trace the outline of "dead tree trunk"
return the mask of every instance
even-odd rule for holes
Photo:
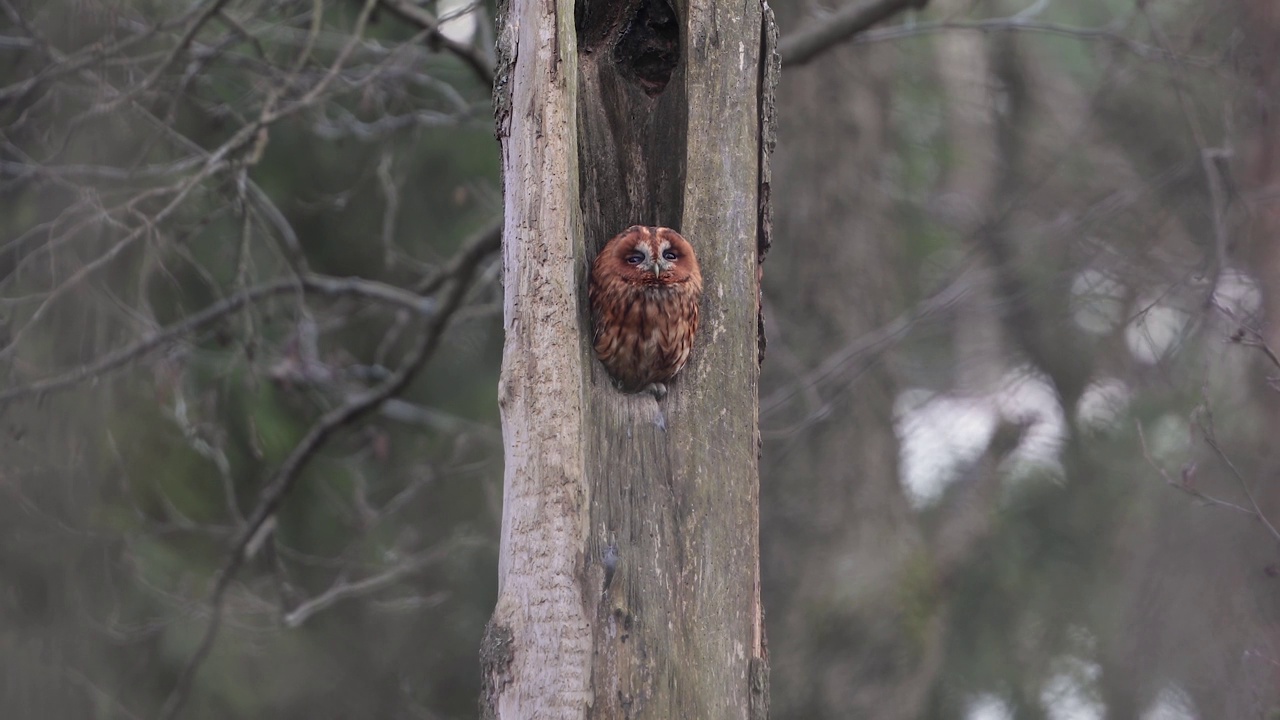
[[[767,710],[767,673],[760,599],[758,524],[758,264],[768,243],[766,138],[770,137],[771,85],[776,74],[769,14],[753,3],[734,5],[703,0],[555,0],[511,0],[501,19],[495,99],[503,154],[505,206],[503,247],[506,343],[500,391],[506,454],[499,599],[481,651],[485,686],[480,706],[486,718],[763,718]],[[670,225],[688,238],[698,253],[704,279],[702,322],[691,360],[663,400],[617,392],[592,354],[585,288],[588,264],[608,238],[632,224]]]

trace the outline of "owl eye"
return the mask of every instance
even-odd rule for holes
[[[679,255],[673,250],[667,249],[662,254],[665,259],[670,261],[674,261]]]
[[[634,265],[638,264],[642,262],[644,258],[643,254],[638,252],[634,252],[625,256],[625,261],[629,264]]]

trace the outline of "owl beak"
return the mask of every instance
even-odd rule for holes
[[[661,273],[663,272],[664,268],[661,264],[655,263],[653,267],[655,278],[660,277]]]

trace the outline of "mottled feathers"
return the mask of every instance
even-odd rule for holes
[[[591,269],[589,291],[595,353],[621,389],[630,393],[652,388],[659,396],[665,391],[664,383],[676,375],[687,363],[697,330],[702,282],[696,255],[687,240],[671,228],[638,226],[629,228],[610,240],[599,253]]]

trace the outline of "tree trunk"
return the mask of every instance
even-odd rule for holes
[[[495,99],[504,166],[504,323],[507,334],[499,393],[506,453],[498,602],[481,650],[484,681],[483,718],[764,718],[767,677],[759,587],[758,494],[758,261],[767,238],[763,111],[775,66],[764,42],[769,26],[759,6],[659,0],[587,1],[551,3],[512,0],[501,20]],[[665,399],[618,393],[592,354],[585,288],[588,265],[607,239],[632,224],[669,225],[688,237],[698,254],[704,278],[701,325],[689,366],[673,381]]]

